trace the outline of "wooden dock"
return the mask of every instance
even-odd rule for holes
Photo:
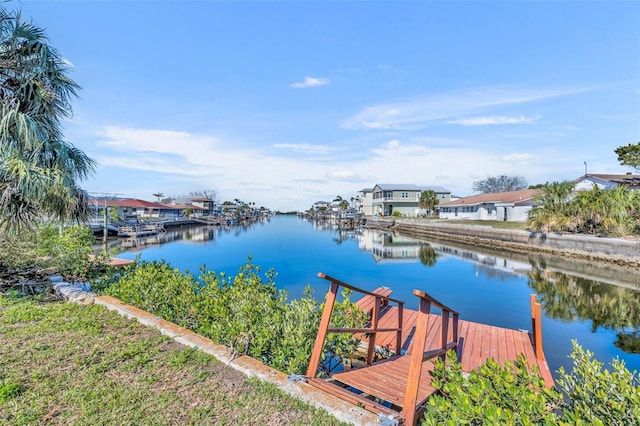
[[[132,225],[123,225],[119,227],[118,236],[124,236],[132,238],[140,238],[138,237],[157,235],[166,232],[163,222],[154,222],[145,224],[144,223]]]
[[[420,308],[416,310],[405,309],[404,302],[390,298],[391,290],[382,286],[372,292],[364,291],[323,274],[318,274],[331,282],[319,331],[307,374],[307,382],[341,398],[401,424],[413,424],[421,417],[423,404],[435,390],[431,385],[431,375],[436,357],[444,358],[446,351],[452,349],[456,351],[463,370],[467,372],[475,370],[491,358],[501,364],[515,361],[520,353],[524,355],[530,367],[537,366],[547,385],[553,387],[553,379],[542,350],[540,305],[535,301],[535,296],[531,297],[532,317],[532,333],[457,319],[459,314],[423,292],[413,291],[420,300]],[[333,332],[351,332],[362,341],[361,350],[365,359],[365,367],[335,373],[329,378],[316,378],[323,344],[327,334]],[[365,295],[355,303],[362,309],[370,314],[370,322],[362,329],[338,329],[328,327],[332,308],[339,287],[344,287]],[[432,305],[441,309],[442,315],[429,313]],[[423,342],[422,351],[415,350],[416,342]]]

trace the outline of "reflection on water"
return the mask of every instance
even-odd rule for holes
[[[139,255],[146,260],[164,259],[181,270],[198,271],[203,264],[210,270],[234,274],[250,255],[254,262],[265,270],[272,268],[278,273],[277,284],[295,298],[302,295],[307,284],[315,288],[319,300],[326,293],[325,280],[319,282],[316,274],[320,271],[368,290],[384,285],[391,287],[396,297],[406,301],[408,309],[418,308],[411,290],[422,289],[459,311],[463,319],[516,329],[530,329],[529,294],[536,292],[543,307],[543,335],[546,358],[553,372],[561,366],[570,368],[571,339],[575,338],[605,363],[615,356],[622,357],[632,369],[640,369],[640,271],[611,264],[600,264],[534,253],[518,253],[490,247],[475,246],[442,240],[418,240],[387,232],[368,230],[342,230],[329,222],[312,222],[294,217],[278,216],[269,221],[228,228],[202,227],[171,230],[157,237],[135,241],[119,240],[113,245],[111,255],[124,250],[120,257],[132,259]]]
[[[394,262],[419,261],[427,267],[434,266],[439,258],[450,256],[458,257],[474,264],[476,273],[492,279],[504,280],[515,275],[527,277],[529,286],[535,291],[547,317],[564,321],[590,321],[593,334],[602,328],[615,332],[617,337],[614,345],[626,353],[640,353],[640,292],[636,290],[640,277],[634,272],[620,268],[615,274],[604,276],[599,281],[581,276],[589,267],[578,262],[565,260],[565,271],[560,270],[557,265],[553,270],[547,265],[558,261],[548,262],[543,256],[530,256],[524,261],[488,253],[479,252],[478,247],[466,248],[462,245],[456,246],[447,245],[437,242],[420,241],[407,237],[377,230],[365,230],[356,235],[360,249],[370,252],[377,262]],[[607,270],[610,272],[615,268],[608,264]],[[578,271],[580,275],[571,275]]]
[[[475,265],[477,275],[484,275],[490,278],[506,279],[515,275],[524,276],[533,268],[530,263],[490,254],[479,253],[477,248],[468,249],[463,246],[454,246],[432,241],[421,241],[413,238],[377,230],[364,229],[353,236],[357,238],[360,249],[370,252],[377,263],[402,262],[415,262],[419,261],[426,266],[434,266],[439,258],[445,258],[449,256],[461,258]]]
[[[591,331],[595,333],[600,327],[616,333],[617,338],[614,344],[620,349],[628,353],[640,353],[640,292],[623,287],[603,283],[581,277],[572,276],[561,272],[547,270],[536,267],[529,274],[529,284],[538,294],[539,300],[543,305],[546,316],[564,321],[591,320]]]
[[[247,221],[233,226],[228,225],[210,226],[201,226],[171,229],[163,233],[135,238],[126,237],[108,241],[106,245],[106,251],[110,256],[114,256],[124,251],[129,251],[141,250],[156,245],[179,241],[188,241],[194,243],[200,242],[205,243],[214,240],[219,236],[223,234],[232,234],[236,236],[248,231],[258,225],[268,222],[270,219],[266,217],[251,222]],[[96,250],[105,250],[105,244],[96,247]]]

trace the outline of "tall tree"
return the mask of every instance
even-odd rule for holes
[[[0,5],[0,227],[7,230],[17,230],[34,226],[40,216],[46,216],[59,220],[86,218],[88,211],[88,198],[78,183],[93,174],[95,164],[85,153],[63,140],[61,120],[72,116],[71,99],[75,97],[79,87],[68,75],[68,68],[60,54],[49,43],[44,31],[31,23],[22,20],[19,12],[8,10]]]
[[[157,199],[158,204],[163,196],[164,198],[164,193],[160,192],[159,192],[152,194],[152,195],[157,198]]]
[[[439,204],[439,200],[437,194],[432,190],[427,190],[420,193],[419,203],[419,207],[427,210],[429,215],[433,214],[435,210],[435,206]]]
[[[613,151],[618,155],[618,160],[621,165],[627,165],[633,167],[636,171],[640,171],[640,141],[636,144],[629,144],[625,146],[619,147]]]
[[[521,176],[515,176],[502,175],[498,176],[490,176],[482,180],[474,182],[472,188],[474,192],[483,193],[495,193],[522,190],[527,188],[527,182],[525,178]]]
[[[343,211],[347,209],[349,206],[349,201],[343,198],[342,196],[338,195],[333,201],[337,203],[338,203],[339,209]]]

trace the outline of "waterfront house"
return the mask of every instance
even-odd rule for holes
[[[451,191],[441,186],[419,186],[411,184],[376,184],[372,191],[372,215],[377,216],[390,216],[397,212],[402,216],[411,217],[418,217],[426,212],[419,207],[420,194],[424,191],[431,190],[435,192],[441,204],[449,201],[451,197]]]
[[[193,198],[191,201],[192,206],[190,206],[193,212],[197,212],[201,215],[212,215],[214,212],[214,202],[212,199],[204,197],[199,197],[197,198]]]
[[[574,191],[587,191],[597,187],[601,189],[610,189],[621,185],[626,186],[631,190],[640,190],[640,174],[633,174],[629,172],[625,174],[586,174],[574,180]]]
[[[373,203],[372,205],[373,197],[373,188],[365,188],[358,191],[358,192],[355,198],[355,207],[359,215],[364,216],[373,216]]]
[[[94,198],[91,203],[93,209],[98,216],[103,216],[105,207],[116,209],[118,216],[122,218],[140,218],[144,217],[151,218],[177,217],[180,210],[172,206],[138,199],[102,199]]]
[[[510,191],[506,192],[481,194],[462,198],[444,203],[436,207],[439,211],[439,216],[444,219],[485,220],[492,220],[516,222],[523,222],[527,220],[529,211],[532,209],[534,196],[538,195],[539,191],[535,189],[526,189],[528,190]]]

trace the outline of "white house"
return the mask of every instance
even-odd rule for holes
[[[610,189],[621,185],[625,185],[631,190],[640,190],[640,174],[633,174],[629,172],[625,174],[587,174],[582,176],[574,181],[574,191],[587,191],[593,189],[595,186],[601,189]]]
[[[441,204],[437,206],[440,218],[448,219],[469,220],[493,220],[519,222],[527,221],[529,211],[532,209],[534,197],[540,192],[536,189],[528,190],[513,191],[498,193],[481,194],[462,198]]]

